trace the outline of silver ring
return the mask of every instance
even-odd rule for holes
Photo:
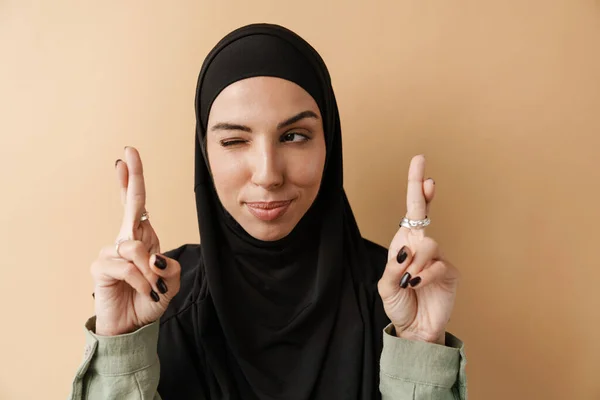
[[[141,214],[140,221],[141,222],[143,222],[149,219],[149,213],[146,211],[145,211]]]
[[[119,248],[122,243],[126,241],[132,239],[128,237],[126,238],[121,238],[116,241],[115,246],[116,254],[119,255],[117,256],[122,258],[122,257],[119,252]]]
[[[411,220],[405,217],[404,217],[400,223],[400,226],[409,229],[416,229],[414,230],[422,229],[429,225],[430,225],[431,221],[426,215],[425,219],[419,220]]]

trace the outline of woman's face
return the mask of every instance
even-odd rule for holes
[[[287,236],[311,206],[319,190],[325,164],[326,150],[321,114],[315,101],[303,88],[287,80],[271,77],[254,77],[235,82],[223,90],[214,101],[209,114],[207,133],[207,149],[209,162],[218,197],[225,208],[248,233],[259,240],[272,241]]]

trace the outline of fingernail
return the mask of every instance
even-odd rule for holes
[[[409,281],[410,286],[413,287],[417,286],[421,281],[422,280],[421,277],[417,276]]]
[[[403,246],[400,250],[397,256],[397,262],[400,264],[402,264],[406,259],[408,255],[406,251],[406,246]]]
[[[151,297],[153,301],[158,302],[159,302],[160,299],[157,293],[153,290],[151,290],[150,294],[150,298]]]
[[[161,294],[165,294],[168,290],[168,289],[165,283],[162,278],[159,278],[157,282],[156,283],[157,287],[159,290]]]
[[[431,180],[434,185],[435,185],[435,180],[434,179],[430,177],[430,178],[427,179]]]
[[[125,150],[130,146],[124,146],[124,150]]]
[[[115,169],[116,167],[118,164],[118,163],[122,161],[121,159],[117,159],[115,163]]]
[[[95,300],[95,292],[94,293],[93,291],[92,296]]]
[[[157,254],[155,256],[155,260],[154,265],[158,268],[162,270],[166,269],[167,265],[167,263],[165,259]]]
[[[403,275],[403,276],[400,283],[400,287],[404,289],[408,286],[409,282],[411,279],[411,274],[407,272]]]

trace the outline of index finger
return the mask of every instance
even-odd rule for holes
[[[132,147],[125,147],[125,161],[127,165],[128,174],[127,191],[125,205],[125,220],[131,224],[131,226],[136,227],[140,220],[142,214],[145,209],[146,195],[145,184],[141,159],[137,150]]]
[[[423,191],[423,187],[425,167],[425,157],[422,155],[416,155],[411,161],[408,173],[407,198],[407,211],[406,218],[413,220],[421,220],[426,217],[427,207],[427,202]]]

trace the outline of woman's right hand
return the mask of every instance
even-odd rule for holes
[[[94,292],[96,321],[96,334],[104,336],[118,335],[132,332],[159,319],[166,309],[169,303],[179,290],[180,284],[180,266],[178,262],[159,254],[159,241],[149,220],[139,222],[145,208],[146,195],[142,164],[139,154],[135,148],[125,147],[125,161],[118,160],[116,166],[124,212],[123,222],[117,240],[123,240],[117,250],[114,244],[104,247],[91,267],[95,288]]]

